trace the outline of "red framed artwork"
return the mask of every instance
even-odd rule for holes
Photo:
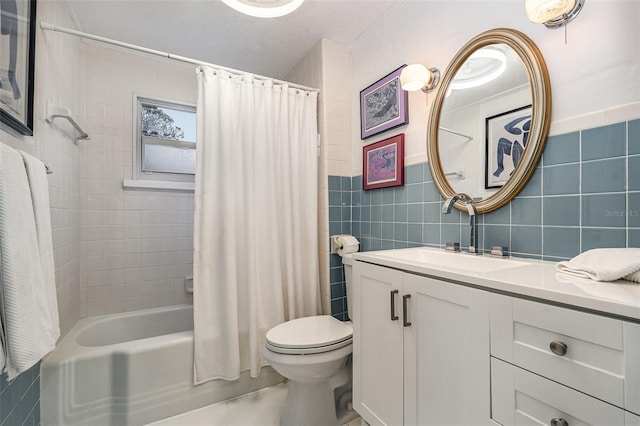
[[[400,134],[363,147],[363,190],[367,190],[395,186],[400,186],[404,184],[404,134]]]

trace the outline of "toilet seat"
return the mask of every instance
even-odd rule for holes
[[[266,347],[273,352],[284,354],[301,355],[317,354],[336,350],[351,344],[353,333],[351,325],[338,320],[328,315],[301,318],[285,322],[269,330],[266,335]]]

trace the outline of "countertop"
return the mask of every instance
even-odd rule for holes
[[[429,260],[429,256],[433,253],[433,257],[442,256],[443,249],[420,247],[414,248],[354,253],[354,260],[370,263],[468,285],[492,291],[549,302],[601,313],[630,320],[634,322],[640,322],[640,284],[620,280],[613,282],[599,282],[587,279],[580,279],[557,273],[554,262],[523,258],[511,257],[503,259],[486,256],[476,256],[462,252],[456,253],[446,252],[450,256],[460,256],[454,259],[457,265],[484,263],[482,258],[487,257],[488,264],[495,265],[502,260],[508,264],[509,268],[479,272],[472,268],[457,267],[438,264]]]

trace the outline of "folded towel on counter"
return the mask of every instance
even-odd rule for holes
[[[50,301],[51,290],[47,286],[52,286],[55,295],[55,284],[50,276],[45,282],[40,255],[32,197],[23,157],[14,149],[0,143],[0,283],[2,289],[0,293],[0,316],[2,323],[2,339],[4,358],[4,370],[10,380],[31,367],[55,347],[55,343],[60,334],[57,324],[52,323],[53,311]]]
[[[602,248],[589,250],[567,261],[558,262],[555,267],[559,272],[581,278],[588,278],[597,281],[613,281],[621,279],[634,282],[640,283],[640,248]]]

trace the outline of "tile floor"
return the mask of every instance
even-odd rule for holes
[[[152,423],[146,426],[278,426],[281,412],[287,396],[287,388],[285,383],[251,393],[238,398],[222,402]],[[343,426],[361,426],[359,418]]]

